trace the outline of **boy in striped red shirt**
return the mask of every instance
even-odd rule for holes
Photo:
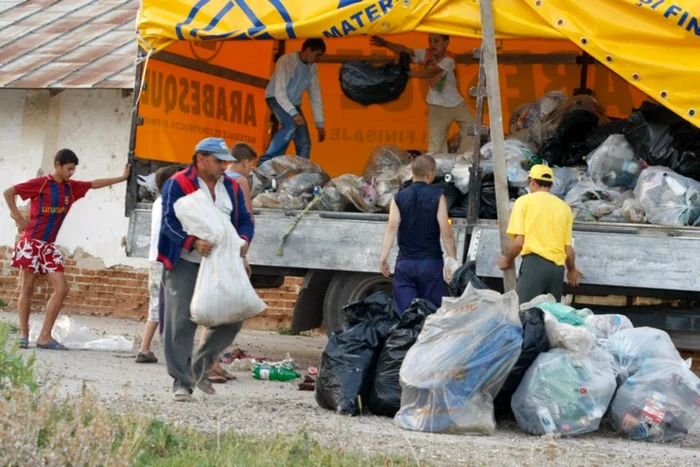
[[[78,159],[74,152],[68,149],[62,149],[57,152],[54,161],[55,170],[53,174],[40,177],[15,185],[5,190],[4,195],[12,217],[22,235],[15,245],[12,261],[12,266],[21,270],[22,285],[18,305],[20,317],[20,348],[28,348],[30,306],[37,275],[46,275],[54,290],[48,302],[43,327],[37,339],[37,347],[52,350],[67,350],[64,346],[52,338],[52,330],[69,288],[64,276],[63,258],[54,243],[64,219],[75,202],[85,196],[89,190],[103,188],[127,180],[130,170],[129,164],[125,169],[124,174],[118,177],[88,181],[79,181],[71,180],[78,164]],[[17,194],[23,200],[30,199],[30,220],[24,219],[16,204]]]

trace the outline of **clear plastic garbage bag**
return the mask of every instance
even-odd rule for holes
[[[683,176],[667,168],[661,167],[650,167],[641,172],[635,191],[635,196],[645,211],[648,221],[653,224],[679,226],[700,225],[700,182]]]
[[[527,187],[529,176],[527,170],[524,169],[525,166],[529,166],[535,156],[527,145],[518,140],[513,139],[505,140],[505,153],[507,169],[507,177],[510,185],[516,187]],[[481,148],[481,154],[484,160],[493,160],[493,143],[488,143]]]
[[[543,302],[536,306],[545,312],[544,320],[548,339],[552,348],[564,348],[576,353],[585,353],[591,350],[595,346],[596,342],[595,336],[589,329],[584,326],[586,319],[593,314],[590,309],[576,309],[560,303]]]
[[[672,362],[682,362],[683,360],[668,334],[664,331],[648,327],[641,327],[622,330],[612,335],[604,345],[615,359],[617,365],[618,379],[623,381],[636,373],[646,360],[653,359],[666,360]]]
[[[643,163],[635,156],[633,148],[627,141],[623,135],[616,134],[608,137],[604,143],[588,155],[587,159],[589,175],[594,183],[611,187],[615,187],[634,188],[642,168]]]
[[[618,314],[603,314],[599,315],[592,315],[587,317],[584,324],[586,328],[590,330],[595,336],[599,343],[607,341],[610,337],[619,332],[626,329],[633,329],[634,327],[631,321],[626,316]]]
[[[415,345],[410,349],[401,367],[400,378],[402,389],[401,408],[394,418],[397,425],[407,430],[450,433],[492,434],[495,430],[493,399],[497,394],[519,357],[522,344],[522,327],[518,314],[518,298],[514,291],[503,295],[491,290],[477,290],[470,284],[461,298],[443,298],[442,306],[435,314],[428,317]]]
[[[580,181],[583,171],[580,167],[553,167],[554,179],[553,185],[550,193],[563,199],[564,199],[570,190]]]
[[[131,352],[134,344],[133,340],[129,339],[122,335],[99,335],[88,327],[83,325],[78,324],[75,320],[67,316],[60,316],[57,320],[52,331],[52,338],[59,342],[69,349],[74,350],[89,350],[123,352]],[[29,341],[35,343],[42,327],[41,322],[33,320],[30,330]]]
[[[602,418],[606,412],[615,392],[616,386],[613,358],[606,351],[598,349],[582,354],[576,354],[564,349],[554,349],[548,352],[540,354],[528,371],[520,385],[513,396],[511,404],[517,423],[521,430],[534,435],[551,435],[574,436],[598,430]]]
[[[646,223],[647,221],[646,214],[642,206],[637,199],[628,199],[623,202],[622,209],[623,214],[626,221],[632,223]]]
[[[653,442],[666,442],[686,435],[693,427],[700,417],[700,380],[688,367],[687,362],[653,359],[645,361],[636,373],[625,381],[618,390],[612,403],[611,410],[613,428],[619,433],[625,434],[634,440]]]
[[[621,192],[615,189],[598,185],[590,181],[584,182],[586,181],[578,183],[573,186],[565,197],[565,201],[572,207],[578,207],[588,202],[595,201],[601,201],[612,204],[621,197]]]
[[[198,190],[193,193],[177,200],[174,206],[175,213],[185,232],[214,245],[210,255],[202,259],[199,269],[190,307],[192,321],[206,327],[215,327],[221,325],[234,323],[260,314],[268,307],[257,295],[247,275],[240,251],[245,242],[239,237],[228,216],[219,210],[203,190]]]

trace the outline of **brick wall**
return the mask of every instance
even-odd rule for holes
[[[134,319],[145,319],[148,308],[147,271],[121,266],[99,269],[81,268],[81,262],[69,256],[64,252],[65,277],[70,287],[70,291],[64,303],[63,312],[99,316],[109,316]],[[302,280],[298,278],[288,278],[280,289],[261,289],[257,292],[269,306],[265,313],[251,320],[246,321],[246,327],[254,329],[276,330],[282,327],[290,327],[293,310]],[[2,246],[0,250],[0,298],[14,310],[19,290],[19,271],[11,267],[11,247]],[[44,279],[38,279],[32,304],[32,311],[42,311],[52,291],[50,284]]]

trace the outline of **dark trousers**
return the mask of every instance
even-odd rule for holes
[[[442,298],[449,295],[446,284],[443,278],[443,271],[444,263],[442,259],[413,260],[409,259],[399,259],[396,264],[394,275],[393,290],[398,312],[402,316],[413,300],[417,298],[428,300],[437,307],[441,306]]]
[[[540,295],[551,294],[555,297],[558,302],[562,300],[565,271],[565,267],[559,266],[552,262],[538,255],[530,254],[523,257],[517,284],[517,292],[521,304],[528,302]]]
[[[242,326],[242,322],[210,328],[206,332],[203,340],[193,354],[194,340],[198,325],[191,320],[190,307],[199,268],[198,264],[179,259],[171,271],[167,271],[164,290],[165,299],[164,328],[163,345],[168,371],[175,381],[174,391],[183,386],[191,391],[199,380],[203,379],[221,353],[231,344]]]

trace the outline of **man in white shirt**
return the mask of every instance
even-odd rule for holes
[[[426,100],[428,104],[429,136],[429,154],[443,154],[448,152],[448,131],[453,122],[458,122],[460,135],[459,155],[473,151],[474,145],[474,138],[469,135],[470,126],[474,124],[474,117],[458,90],[455,72],[456,62],[453,54],[447,51],[450,36],[438,34],[429,34],[429,49],[410,49],[402,45],[389,42],[382,38],[375,36],[371,38],[372,45],[386,48],[398,54],[403,52],[409,54],[415,63],[422,65],[423,69],[409,72],[409,77],[423,78],[427,80],[429,88]]]
[[[258,161],[258,165],[278,156],[285,155],[290,142],[294,140],[297,155],[306,158],[310,157],[311,141],[307,122],[301,110],[302,97],[304,92],[308,90],[313,114],[318,132],[318,141],[323,142],[325,138],[323,107],[317,63],[326,50],[325,42],[321,39],[309,39],[304,42],[301,51],[284,55],[278,59],[266,91],[266,102],[282,127],[275,133],[266,152]]]

